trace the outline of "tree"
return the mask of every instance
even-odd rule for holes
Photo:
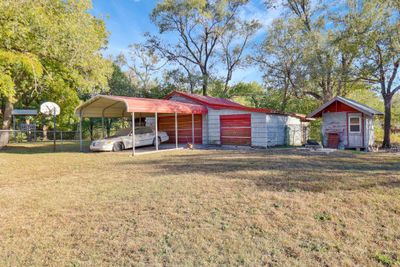
[[[151,17],[154,24],[158,27],[160,34],[171,32],[176,33],[177,41],[174,43],[168,43],[156,36],[148,36],[148,46],[157,49],[161,55],[169,61],[172,61],[183,67],[189,63],[197,67],[202,77],[202,89],[203,95],[207,95],[210,72],[215,65],[214,61],[217,56],[216,49],[221,39],[226,33],[230,27],[240,20],[238,13],[240,9],[248,0],[216,0],[212,1],[198,0],[193,1],[185,0],[166,0],[157,4],[152,12]]]
[[[151,87],[158,83],[155,76],[165,64],[161,62],[160,58],[158,56],[155,52],[154,48],[148,48],[141,44],[132,44],[129,48],[130,59],[129,61],[125,59],[124,55],[121,54],[118,59],[121,65],[127,66],[131,72],[131,79],[137,80],[137,87],[142,91],[141,94],[143,96],[149,93]]]
[[[92,7],[89,0],[66,1],[42,0],[33,1],[25,0],[5,0],[0,2],[0,30],[1,82],[0,96],[4,101],[3,114],[3,129],[9,129],[12,109],[14,105],[21,106],[38,105],[43,99],[62,103],[63,114],[74,112],[72,102],[77,104],[79,100],[79,94],[87,92],[102,91],[107,88],[107,78],[111,71],[111,64],[98,53],[106,45],[107,35],[103,22],[86,12]],[[8,134],[1,136],[3,146],[8,142]]]
[[[268,32],[267,37],[260,51],[264,56],[263,62],[267,64],[266,79],[270,78],[268,71],[274,69],[271,76],[274,83],[279,82],[284,90],[294,92],[297,97],[308,95],[321,102],[325,102],[337,95],[346,95],[356,81],[352,75],[357,49],[350,49],[341,38],[342,30],[331,26],[335,24],[335,16],[340,8],[326,1],[322,5],[309,0],[283,0],[281,1],[273,1],[274,5],[281,5],[284,9],[286,19],[277,19]],[[268,62],[270,57],[274,58],[272,64]],[[297,77],[295,84],[291,77]],[[297,86],[299,90],[292,90]],[[288,37],[294,37],[293,41]]]
[[[199,84],[199,82],[201,79],[201,75],[197,73],[196,72],[192,66],[188,65],[186,65],[183,69],[184,71],[178,68],[175,68],[170,70],[166,70],[164,73],[163,78],[164,82],[168,83],[175,86],[177,89],[182,91],[185,90],[191,92],[189,93],[194,93],[195,89]]]
[[[282,91],[282,93],[274,94],[274,96],[281,96],[280,102],[280,107],[274,107],[284,111],[286,110],[288,101],[292,96],[300,100],[306,93],[302,90],[306,90],[307,67],[304,63],[304,52],[306,42],[303,42],[303,37],[299,32],[298,27],[290,21],[286,21],[282,19],[276,19],[271,25],[268,30],[267,35],[263,43],[259,45],[257,54],[250,59],[257,63],[264,74],[264,79],[268,88],[272,88]]]
[[[377,87],[384,101],[384,111],[385,115],[384,124],[384,138],[382,147],[387,148],[391,147],[391,141],[390,137],[392,117],[392,101],[395,94],[400,91],[399,75],[398,74],[400,63],[400,32],[399,9],[396,10],[394,4],[398,1],[378,1],[361,2],[350,5],[350,9],[347,21],[356,34],[356,40],[359,44],[361,53],[358,58],[358,67],[360,79]]]
[[[108,85],[110,89],[109,92],[110,95],[127,96],[137,96],[138,94],[131,81],[128,77],[126,73],[123,72],[119,66],[115,63],[113,63],[113,72],[109,80],[108,81]]]
[[[248,21],[243,22],[239,21],[231,25],[223,36],[222,35],[220,40],[221,46],[221,50],[220,54],[222,62],[225,64],[226,72],[224,83],[224,90],[226,94],[229,88],[229,83],[232,79],[233,74],[235,70],[243,66],[245,62],[244,59],[244,54],[245,50],[248,46],[251,38],[261,26],[257,20]]]

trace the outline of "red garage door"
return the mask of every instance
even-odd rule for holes
[[[192,115],[178,115],[178,143],[192,143]],[[169,139],[168,143],[175,143],[175,116],[165,116],[159,118],[158,122],[159,126],[159,130],[167,132]],[[202,144],[202,115],[201,114],[197,115],[194,115],[194,122],[195,144]]]
[[[242,114],[238,115],[220,115],[220,136],[222,145],[251,145],[251,114]]]

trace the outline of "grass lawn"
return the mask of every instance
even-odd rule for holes
[[[49,265],[54,266],[203,265],[336,266],[353,266],[400,265],[400,156],[395,154],[340,152],[328,155],[313,154],[289,149],[262,151],[249,151],[183,150],[144,155],[132,159],[128,153],[76,153],[73,146],[60,153],[45,153],[52,148],[28,148],[17,145],[0,152],[0,266],[14,266]]]

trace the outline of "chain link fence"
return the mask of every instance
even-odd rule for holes
[[[290,125],[272,126],[267,126],[266,134],[267,142],[267,147],[282,146],[301,146],[305,144],[309,138],[310,132],[309,126],[298,124],[288,124]]]
[[[79,141],[79,131],[56,131],[56,132],[49,130],[50,131],[34,130],[0,130],[0,135],[8,135],[9,143],[13,143],[46,142],[53,142],[54,139],[59,142],[70,141],[75,141],[73,142]]]

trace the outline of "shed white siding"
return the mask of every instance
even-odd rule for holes
[[[348,127],[347,121],[349,116],[356,114],[362,115],[359,113],[348,113],[348,117],[346,112],[328,112],[322,114],[323,120],[322,130],[323,141],[323,145],[327,146],[328,133],[338,133],[340,137],[339,147],[349,147],[348,140],[348,129],[345,127]],[[362,147],[366,147],[374,145],[374,131],[373,118],[369,116],[364,115],[363,125],[362,129],[364,129],[364,142]]]
[[[375,141],[374,136],[374,122],[373,117],[367,116],[365,116],[365,130],[364,134],[365,138],[365,145],[368,146],[373,146]]]
[[[328,133],[338,133],[340,138],[339,147],[342,147],[347,146],[347,136],[346,121],[347,119],[346,112],[326,112],[328,113],[323,113],[322,118],[323,116],[323,121],[322,130],[321,128],[323,138],[322,139],[324,147],[328,145]]]
[[[275,146],[282,145],[286,144],[286,127],[288,119],[288,116],[280,115],[268,114],[266,115],[267,135],[266,145],[269,146]]]
[[[287,132],[287,141],[289,145],[295,146],[299,146],[303,144],[303,134],[305,133],[305,129],[302,128],[305,127],[299,118],[290,116],[288,118],[287,127],[288,125]]]

